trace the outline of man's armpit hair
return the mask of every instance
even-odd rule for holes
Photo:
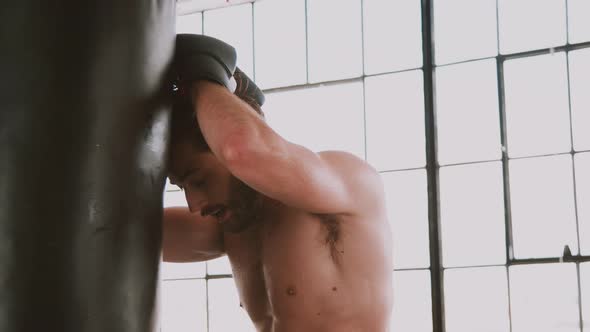
[[[340,244],[342,233],[340,216],[333,214],[317,214],[317,218],[318,217],[326,233],[325,234],[324,243],[328,246],[332,258],[334,263],[338,263],[341,256],[343,252],[338,250],[337,245]]]

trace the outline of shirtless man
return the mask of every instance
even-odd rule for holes
[[[259,332],[388,332],[392,305],[392,270],[391,235],[386,215],[383,187],[377,172],[362,160],[348,153],[333,151],[316,153],[287,141],[271,129],[265,122],[258,106],[264,99],[259,89],[239,69],[234,76],[236,54],[232,47],[216,39],[195,35],[177,35],[175,69],[179,75],[180,99],[173,112],[169,180],[184,190],[188,208],[167,208],[164,214],[164,260],[170,262],[192,262],[212,259],[227,254],[231,264],[241,303]],[[236,94],[232,93],[237,80]]]

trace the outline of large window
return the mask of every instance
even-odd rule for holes
[[[204,33],[227,41],[237,48],[240,66],[266,91],[267,104],[263,107],[271,126],[286,138],[314,150],[337,149],[349,151],[365,159],[379,170],[385,183],[389,214],[394,236],[394,278],[395,304],[392,331],[502,332],[573,331],[590,330],[590,155],[590,0],[259,0],[254,3],[178,16],[178,32]],[[206,263],[162,265],[162,331],[254,331],[246,315],[240,308],[226,258]],[[165,198],[167,205],[185,205],[182,195],[169,185]]]

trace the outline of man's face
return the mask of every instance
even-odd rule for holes
[[[221,164],[211,151],[198,151],[190,142],[182,142],[172,147],[171,154],[170,172],[169,176],[171,183],[178,185],[184,191],[189,210],[193,213],[198,213],[205,217],[215,217],[221,224],[224,231],[239,232],[247,228],[256,219],[258,210],[257,204],[259,196],[256,192],[232,175],[223,164]]]

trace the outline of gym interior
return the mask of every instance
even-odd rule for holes
[[[238,4],[199,6],[199,1],[179,1],[176,31],[204,34],[231,41],[240,54],[239,64],[265,92],[268,101],[263,108],[271,126],[286,138],[315,150],[345,150],[365,159],[381,173],[385,185],[394,246],[394,305],[391,331],[433,332],[490,332],[575,331],[590,330],[590,95],[590,1],[478,0],[344,0],[260,0]],[[163,263],[161,332],[208,331],[255,331],[240,306],[226,257],[206,263],[181,264]],[[166,187],[165,204],[184,204],[184,196],[173,186]]]
[[[590,332],[590,92],[590,0],[160,0],[39,2],[22,0],[0,9],[0,83],[0,332],[56,331],[111,332],[255,332],[254,326],[241,306],[227,257],[199,263],[164,263],[161,258],[161,207],[187,206],[184,193],[165,178],[167,100],[160,88],[172,56],[175,33],[200,34],[218,38],[236,47],[238,65],[262,90],[267,98],[263,108],[268,124],[284,138],[314,151],[345,150],[370,163],[381,175],[393,241],[393,312],[389,330],[396,332]]]

